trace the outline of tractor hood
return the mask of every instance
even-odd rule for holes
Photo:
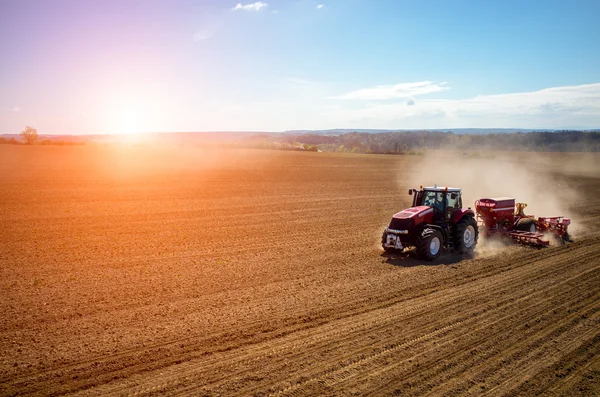
[[[418,207],[413,207],[405,209],[393,215],[393,218],[398,219],[402,219],[421,218],[428,214],[433,213],[433,208],[429,206],[416,206]],[[418,221],[415,223],[419,223]]]

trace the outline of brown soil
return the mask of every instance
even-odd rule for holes
[[[386,257],[379,246],[380,234],[393,213],[409,205],[409,181],[436,165],[431,156],[379,156],[289,152],[112,146],[48,147],[1,145],[0,156],[0,395],[190,395],[221,396],[408,395],[600,395],[600,198],[600,157],[588,156],[585,164],[565,168],[558,153],[532,157],[515,155],[513,167],[535,169],[535,175],[577,195],[563,205],[570,213],[574,220],[574,242],[545,248],[481,246],[476,257],[468,260],[449,253],[432,263],[415,260],[411,253]],[[469,161],[445,153],[437,155],[462,167]],[[510,160],[490,159],[490,168]]]

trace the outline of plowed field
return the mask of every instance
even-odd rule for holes
[[[169,395],[238,396],[393,395],[600,395],[600,156],[514,154],[468,156],[439,152],[424,156],[386,156],[173,147],[113,146],[59,147],[1,145],[0,158],[0,395]],[[475,258],[465,259],[448,252],[435,262],[421,262],[411,252],[386,257],[379,244],[381,232],[393,213],[411,205],[407,189],[423,184],[461,184],[467,197],[496,184],[503,195],[518,196],[538,215],[565,215],[573,217],[573,242],[542,249],[480,242]]]

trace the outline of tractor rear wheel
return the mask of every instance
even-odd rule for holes
[[[535,233],[536,231],[536,224],[535,219],[531,218],[521,218],[517,223],[515,227],[516,230]]]
[[[454,242],[454,249],[463,254],[471,254],[473,251],[478,241],[478,225],[474,218],[470,216],[466,216],[458,222],[455,229]]]
[[[437,259],[441,253],[443,242],[443,237],[441,233],[437,230],[433,228],[425,228],[419,235],[416,242],[417,254],[419,258],[430,261]]]

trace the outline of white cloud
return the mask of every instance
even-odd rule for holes
[[[268,3],[267,3],[261,1],[257,2],[256,2],[243,5],[244,4],[238,3],[232,10],[236,11],[240,10],[247,11],[259,11],[264,8],[268,7]]]
[[[409,98],[418,95],[423,95],[450,89],[446,86],[446,82],[437,83],[428,81],[422,81],[424,82],[403,83],[392,85],[382,85],[371,88],[361,89],[347,93],[343,95],[334,97],[332,98],[341,99],[374,100],[384,100],[398,98]]]
[[[6,111],[14,113],[19,112],[21,110],[19,106],[13,106],[13,107],[6,109]]]
[[[324,6],[323,4],[320,4],[316,6],[317,9],[321,9],[325,7]]]
[[[372,103],[361,106],[326,112],[323,116],[347,125],[366,128],[475,128],[479,127],[514,128],[600,128],[600,83],[582,85],[547,88],[538,91],[492,95],[481,95],[473,98],[452,100],[438,99],[423,99],[410,106],[411,100],[384,104]]]

